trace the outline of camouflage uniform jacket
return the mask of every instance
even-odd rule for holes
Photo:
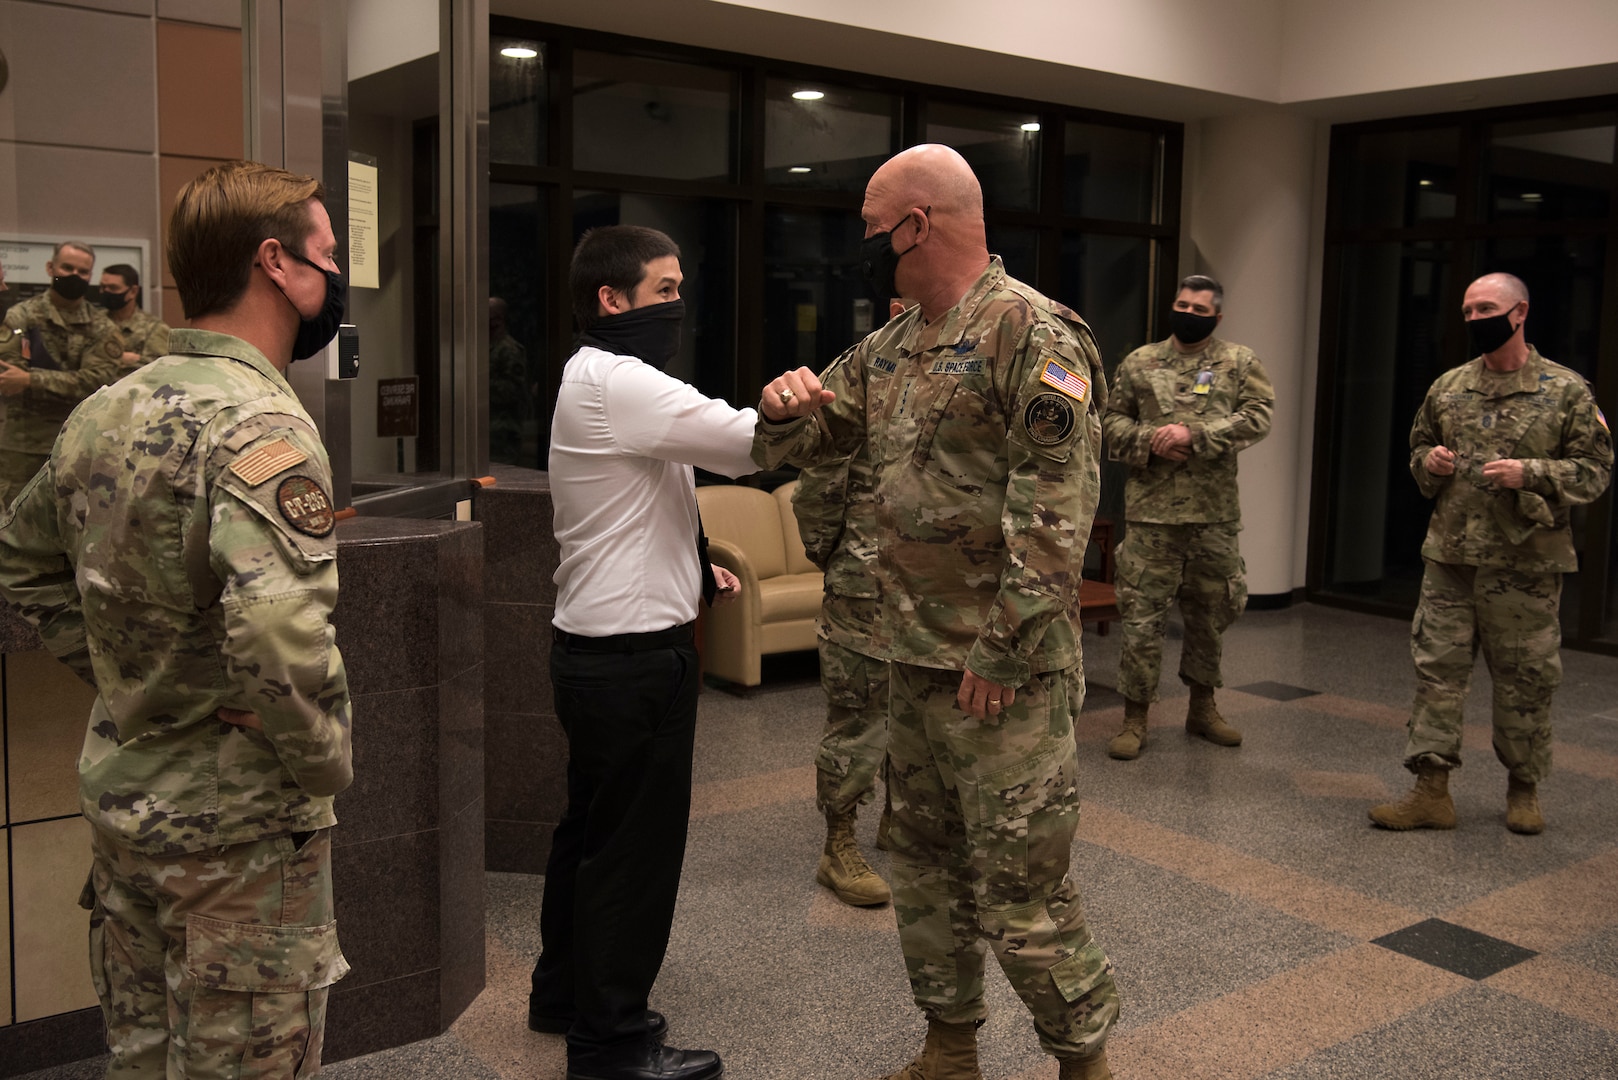
[[[140,362],[120,369],[127,371],[156,359],[169,351],[171,330],[168,325],[140,308],[136,308],[127,322],[114,323],[122,338],[124,352],[139,354]]]
[[[1462,565],[1506,567],[1525,572],[1574,572],[1579,567],[1569,524],[1569,508],[1598,499],[1609,483],[1614,457],[1611,436],[1584,379],[1574,371],[1542,358],[1532,347],[1525,366],[1510,374],[1489,372],[1480,357],[1440,375],[1428,392],[1412,425],[1410,469],[1423,494],[1437,500],[1421,554],[1429,560]],[[1481,468],[1491,461],[1510,458],[1525,463],[1522,489],[1499,489],[1483,478]],[[1429,451],[1442,444],[1456,455],[1454,475],[1432,476],[1424,465]]]
[[[853,455],[804,468],[793,496],[793,508],[807,557],[825,574],[824,595],[818,629],[820,636],[863,655],[889,659],[892,649],[882,629],[879,611],[877,522],[870,461],[862,448]]]
[[[1115,373],[1103,422],[1109,458],[1130,466],[1125,486],[1125,519],[1155,524],[1183,524],[1240,521],[1236,455],[1269,434],[1274,401],[1274,389],[1259,359],[1248,348],[1211,337],[1195,354],[1180,354],[1171,338],[1139,348],[1126,357]],[[1191,457],[1179,462],[1150,454],[1150,442],[1157,428],[1177,423],[1187,426],[1192,434]]]
[[[876,507],[877,583],[894,660],[926,667],[970,670],[1003,685],[1022,686],[1033,673],[1064,669],[1078,662],[1077,619],[1081,561],[1098,499],[1099,407],[1106,393],[1093,334],[1076,314],[1007,276],[996,257],[958,304],[928,324],[914,307],[865,339],[829,370],[827,384],[838,397],[812,419],[771,425],[761,415],[754,442],[754,461],[767,468],[787,459],[805,465],[851,455],[866,443]]]
[[[56,307],[46,292],[14,306],[7,311],[0,329],[0,360],[28,370],[32,362],[22,359],[22,345],[30,330],[37,329],[59,371],[32,364],[32,386],[21,395],[5,398],[5,421],[0,430],[0,449],[36,454],[47,454],[70,411],[98,389],[119,377],[123,344],[113,321],[101,310],[80,299],[63,310]]]
[[[70,417],[46,466],[24,489],[0,524],[0,594],[38,628],[48,649],[98,690],[79,762],[81,809],[91,824],[133,848],[153,854],[191,852],[334,824],[332,797],[351,783],[350,706],[346,675],[328,618],[338,595],[328,458],[309,417],[279,372],[252,345],[224,334],[178,329],[169,355],[96,394]],[[263,733],[227,725],[214,716],[220,706],[257,713]]]

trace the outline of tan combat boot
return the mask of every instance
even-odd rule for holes
[[[950,1024],[930,1019],[925,1043],[921,1054],[904,1068],[885,1077],[884,1080],[983,1080],[979,1066],[976,1043],[977,1024],[971,1022],[960,1024]]]
[[[816,873],[816,882],[832,890],[841,901],[852,906],[874,906],[888,903],[892,897],[889,886],[870,866],[858,847],[854,831],[855,816],[852,812],[842,815],[827,812],[828,835]]]
[[[1448,769],[1430,764],[1418,764],[1416,785],[1402,801],[1374,806],[1369,811],[1370,819],[1380,827],[1396,830],[1407,830],[1419,828],[1453,829],[1456,825],[1456,818],[1452,799],[1448,791]]]
[[[1109,757],[1120,760],[1137,759],[1147,744],[1147,718],[1150,704],[1125,698],[1124,728],[1108,742]]]
[[[1242,742],[1242,733],[1224,721],[1214,702],[1214,691],[1212,687],[1193,683],[1190,687],[1191,695],[1186,721],[1186,729],[1189,734],[1201,737],[1217,745],[1229,747],[1239,746]]]
[[[1092,1057],[1081,1059],[1060,1059],[1059,1064],[1060,1070],[1058,1080],[1113,1080],[1104,1050]]]
[[[1539,808],[1535,784],[1508,777],[1508,807],[1506,821],[1508,829],[1516,833],[1532,835],[1541,833],[1544,828],[1544,820]]]

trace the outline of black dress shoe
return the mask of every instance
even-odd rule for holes
[[[566,1080],[719,1080],[725,1071],[719,1057],[715,1052],[700,1050],[688,1051],[673,1049],[654,1043],[646,1043],[632,1048],[613,1048],[582,1054],[570,1053]]]
[[[575,1014],[540,1014],[530,1005],[528,1025],[532,1031],[551,1034],[566,1034],[575,1020]],[[667,1021],[665,1015],[649,1008],[646,1012],[648,1035],[657,1042],[661,1042],[667,1035]]]

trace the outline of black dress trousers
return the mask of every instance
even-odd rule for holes
[[[655,634],[590,639],[558,634],[550,656],[555,708],[569,743],[567,808],[554,833],[541,915],[542,951],[533,974],[533,1006],[542,1013],[577,1016],[567,1036],[570,1050],[587,1051],[645,1040],[648,998],[667,949],[687,838],[699,670],[690,626]],[[636,651],[613,651],[615,642]]]

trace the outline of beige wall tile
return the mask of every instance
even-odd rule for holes
[[[242,40],[240,30],[161,21],[157,26],[157,95],[160,151],[165,155],[233,159],[243,157],[244,132]]]
[[[157,0],[157,14],[159,18],[240,28],[241,24],[241,0]]]
[[[79,810],[77,766],[95,693],[46,651],[8,654],[4,658],[9,758],[7,778],[11,821],[27,821],[78,814]]]
[[[158,264],[157,163],[152,155],[0,142],[0,231],[61,238],[73,236],[148,242],[154,270]]]
[[[0,849],[0,926],[10,927],[9,894],[9,862],[4,849]],[[7,977],[0,979],[0,1022],[10,1023],[12,1014],[11,979]],[[11,938],[9,933],[0,933],[0,972],[10,973]],[[0,843],[5,840],[4,834],[0,832]]]
[[[88,913],[76,904],[91,864],[89,825],[80,817],[13,827],[11,831],[16,978],[16,1020],[21,1022],[97,1005],[97,1000],[89,972],[87,952]]]
[[[152,152],[156,147],[156,81],[153,21],[79,7],[0,0],[0,41],[5,42],[10,75],[0,113],[0,138],[27,142]]]
[[[152,15],[154,10],[154,0],[52,0],[60,6],[91,9],[129,14]]]

